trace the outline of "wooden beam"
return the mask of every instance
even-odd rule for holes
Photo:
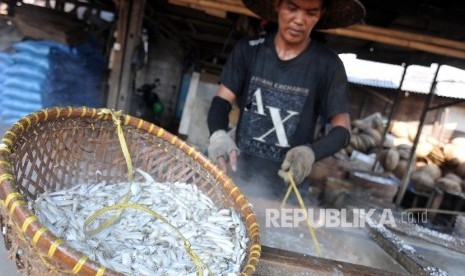
[[[459,50],[465,50],[465,43],[457,41],[446,39],[428,35],[425,35],[408,32],[396,30],[391,29],[359,24],[352,25],[354,26],[346,27],[349,29],[358,30],[362,32],[368,32],[376,34],[380,34],[388,36],[400,38],[424,43],[437,45],[442,47],[446,47]]]
[[[373,33],[359,30],[352,28],[337,28],[335,29],[324,30],[323,32],[331,34],[361,39],[378,42],[390,45],[393,45],[405,48],[419,50],[440,55],[458,58],[465,59],[465,51],[450,48],[429,43],[422,42],[380,34]]]
[[[169,0],[169,4],[170,3],[177,5],[183,4],[192,5],[192,7],[197,7],[203,9],[210,9],[236,13],[240,14],[249,15],[247,16],[258,17],[243,5],[241,1],[224,1],[202,0]]]

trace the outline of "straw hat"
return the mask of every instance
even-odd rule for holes
[[[360,22],[365,15],[365,9],[362,3],[357,0],[323,0],[327,2],[326,11],[315,27],[315,29],[326,29],[344,27]],[[266,19],[276,22],[277,20],[277,16],[275,8],[275,0],[242,0],[245,6],[260,17]]]

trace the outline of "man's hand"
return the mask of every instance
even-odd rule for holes
[[[210,142],[208,148],[208,154],[209,158],[217,162],[221,169],[227,173],[227,162],[230,161],[232,171],[236,171],[237,167],[237,156],[239,152],[236,144],[232,138],[223,130],[217,130],[212,134],[210,138]]]
[[[296,184],[298,185],[302,183],[304,179],[310,175],[315,160],[315,156],[313,150],[308,146],[303,145],[295,147],[288,151],[279,171],[278,170],[278,175],[288,184],[290,184],[290,181],[288,177],[288,172],[290,171],[293,177]]]

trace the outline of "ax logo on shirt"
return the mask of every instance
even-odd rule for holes
[[[274,126],[261,135],[253,138],[254,140],[266,143],[265,138],[274,133],[275,133],[278,140],[277,146],[284,148],[290,147],[287,136],[285,130],[284,125],[288,120],[294,116],[298,115],[298,112],[287,110],[285,111],[287,112],[286,117],[282,118],[281,113],[281,109],[275,107],[269,106],[264,106],[262,96],[261,89],[259,88],[254,92],[255,102],[253,103],[256,107],[255,113],[264,116],[268,116],[265,112],[265,108],[267,108],[269,112],[273,125]]]
[[[255,156],[277,161],[281,160],[286,151],[292,144],[306,99],[306,95],[308,95],[308,89],[284,84],[279,82],[275,82],[254,75],[251,79],[245,101],[245,105],[238,126],[236,136],[236,142],[241,151]]]

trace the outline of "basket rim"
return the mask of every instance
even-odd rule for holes
[[[0,143],[0,205],[4,212],[17,227],[13,231],[19,231],[19,235],[27,240],[29,245],[34,249],[36,254],[43,254],[54,264],[60,264],[70,271],[98,275],[118,275],[120,274],[88,258],[61,240],[39,222],[37,218],[27,207],[26,201],[18,191],[14,189],[15,180],[11,168],[10,157],[13,153],[12,148],[21,135],[29,128],[39,123],[60,119],[75,118],[83,118],[109,121],[113,120],[107,108],[69,107],[54,107],[40,110],[24,117],[15,123],[5,134]],[[236,209],[242,213],[243,218],[251,245],[246,256],[241,275],[251,275],[255,272],[261,252],[259,226],[250,204],[240,190],[226,174],[200,152],[175,135],[156,125],[126,114],[121,114],[121,126],[131,126],[137,129],[162,139],[170,143],[196,162],[203,166],[223,187],[228,193],[235,205]]]

